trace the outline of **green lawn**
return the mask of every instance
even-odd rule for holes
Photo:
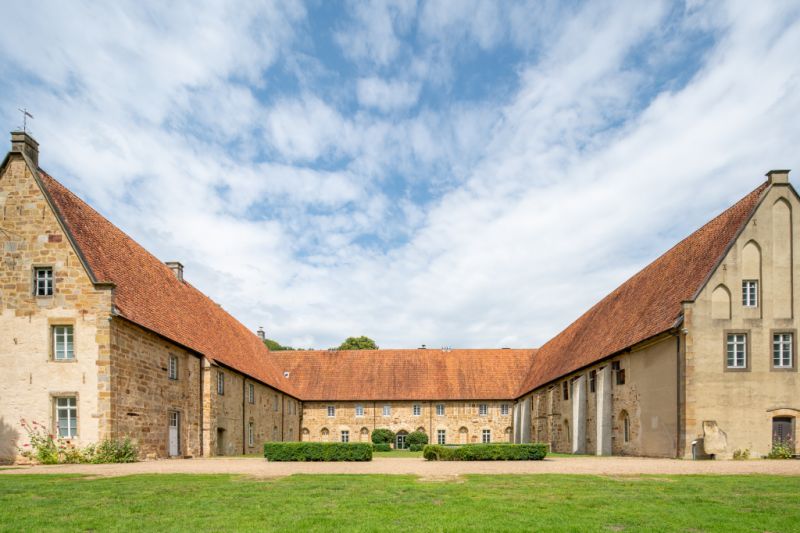
[[[392,450],[387,452],[373,451],[373,457],[403,458],[422,458],[422,451],[396,450]]]
[[[63,475],[4,475],[0,477],[0,531],[153,531],[178,530],[209,531],[304,530],[419,531],[555,530],[560,531],[797,531],[800,520],[800,477],[740,476],[607,477],[585,476],[469,476],[457,481],[425,481],[409,476],[365,476],[299,475],[283,478],[262,480],[224,475],[148,475],[94,479]]]

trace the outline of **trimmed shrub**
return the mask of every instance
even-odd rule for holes
[[[379,443],[377,444],[373,444],[373,447],[374,451],[384,452],[388,452],[392,449],[390,444],[388,443]]]
[[[410,451],[421,451],[428,442],[428,438],[427,434],[421,431],[414,431],[408,435],[407,440],[409,447]]]
[[[84,454],[87,462],[99,464],[102,463],[128,463],[137,462],[138,449],[129,437],[121,441],[105,440],[96,445],[91,445],[84,450]]]
[[[270,461],[298,461],[302,462],[331,461],[370,461],[372,457],[372,446],[367,443],[332,443],[310,442],[266,442],[264,446],[264,457]]]
[[[386,428],[378,428],[373,431],[371,438],[373,444],[390,444],[394,441],[395,433],[390,430]]]
[[[423,450],[423,457],[427,460],[432,461],[436,460],[443,461],[486,461],[509,460],[543,460],[547,453],[547,445],[542,443],[526,444],[515,444],[472,444],[455,447],[436,445],[426,445]]]

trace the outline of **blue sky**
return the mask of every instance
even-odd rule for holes
[[[191,3],[121,2],[34,2],[6,5],[7,19],[17,21],[0,33],[0,120],[11,130],[21,122],[15,108],[27,106],[36,117],[31,128],[41,144],[41,165],[160,258],[184,262],[187,278],[251,327],[265,326],[270,337],[296,346],[326,348],[351,335],[369,334],[385,347],[440,346],[483,347],[540,345],[613,288],[715,214],[757,186],[770,168],[797,168],[800,127],[800,5],[795,2],[604,2],[448,1]]]

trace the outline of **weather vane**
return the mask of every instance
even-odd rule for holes
[[[18,108],[18,112],[19,110],[23,115],[23,132],[27,134],[27,119],[29,118],[33,119],[34,118],[32,114],[28,112],[26,108],[21,108],[23,109]]]

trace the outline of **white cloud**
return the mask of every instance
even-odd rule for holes
[[[404,109],[413,106],[417,101],[420,89],[419,84],[400,80],[389,81],[375,77],[358,79],[357,90],[358,99],[362,106],[373,107],[385,112],[400,109]]]

